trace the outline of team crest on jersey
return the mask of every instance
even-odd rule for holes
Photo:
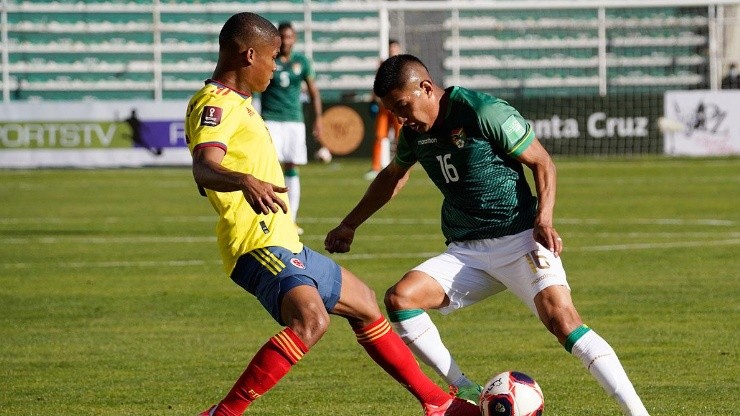
[[[451,139],[454,144],[459,148],[463,148],[465,144],[465,142],[467,138],[466,134],[463,128],[461,128],[463,127],[452,130],[451,135]]]
[[[305,269],[305,266],[299,259],[295,258],[291,258],[290,261],[290,263],[296,267],[301,269]]]
[[[201,116],[200,124],[203,126],[209,126],[213,127],[219,125],[221,121],[222,115],[222,108],[213,106],[204,106],[202,115]]]
[[[296,75],[300,75],[302,68],[301,64],[297,62],[295,63],[293,63],[292,68],[293,73]]]

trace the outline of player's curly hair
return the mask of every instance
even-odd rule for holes
[[[279,37],[279,33],[276,27],[268,20],[261,16],[254,13],[246,12],[242,12],[232,16],[226,21],[221,30],[219,36],[219,45],[220,49],[238,49],[255,42],[269,41],[275,37]]]
[[[373,91],[377,97],[382,98],[393,90],[403,86],[408,80],[410,68],[415,65],[421,65],[428,73],[428,69],[420,59],[410,54],[399,54],[385,60],[380,66],[375,77],[373,87]]]

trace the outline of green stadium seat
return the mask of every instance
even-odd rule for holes
[[[243,4],[231,1],[217,2],[202,0],[160,0],[161,44],[154,45],[154,0],[28,0],[11,2],[8,8],[8,63],[13,89],[22,88],[21,99],[66,99],[61,87],[45,88],[56,83],[67,88],[66,98],[86,97],[99,99],[153,96],[154,75],[155,53],[161,50],[162,97],[179,96],[210,75],[218,52],[216,37],[225,18],[245,8]],[[520,94],[579,94],[598,91],[599,47],[598,15],[596,9],[570,9],[506,11],[460,10],[455,20],[448,13],[437,27],[416,27],[412,30],[435,30],[442,34],[437,54],[445,82],[466,82],[468,86]],[[707,9],[700,7],[668,7],[660,8],[611,8],[606,10],[607,82],[609,90],[686,88],[697,88],[707,83]],[[354,92],[369,92],[378,60],[380,22],[376,11],[365,2],[341,0],[317,1],[311,23],[312,37],[311,51],[319,74],[318,81],[326,98],[333,99]],[[292,20],[299,34],[298,51],[306,51],[303,0],[260,1],[250,3],[250,8],[276,23]],[[342,12],[325,9],[328,4],[342,6]],[[453,30],[459,22],[459,36],[453,36]]]

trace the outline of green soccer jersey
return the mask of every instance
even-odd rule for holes
[[[271,121],[285,121],[304,122],[302,103],[300,98],[302,83],[306,80],[315,78],[315,72],[309,59],[301,54],[293,53],[285,63],[278,59],[276,63],[277,68],[273,74],[273,78],[267,88],[261,95],[261,111],[263,119]]]
[[[395,161],[401,165],[410,166],[418,161],[441,192],[444,198],[441,211],[441,227],[447,242],[492,238],[515,234],[533,227],[537,206],[537,202],[527,182],[522,165],[516,158],[527,148],[534,139],[535,135],[531,127],[514,108],[505,101],[460,87],[451,87],[446,90],[449,99],[443,123],[426,133],[420,133],[405,127],[400,134]]]

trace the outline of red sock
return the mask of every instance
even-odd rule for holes
[[[381,366],[384,370],[405,387],[422,403],[437,405],[443,404],[451,398],[446,392],[428,378],[419,366],[412,353],[399,336],[394,332],[386,319],[382,317],[366,327],[354,329],[358,341],[365,349],[374,361]]]
[[[270,389],[299,361],[308,350],[306,346],[291,329],[286,327],[284,330],[271,337],[256,354],[230,391],[220,403],[214,416],[237,416],[242,415],[251,403]]]

